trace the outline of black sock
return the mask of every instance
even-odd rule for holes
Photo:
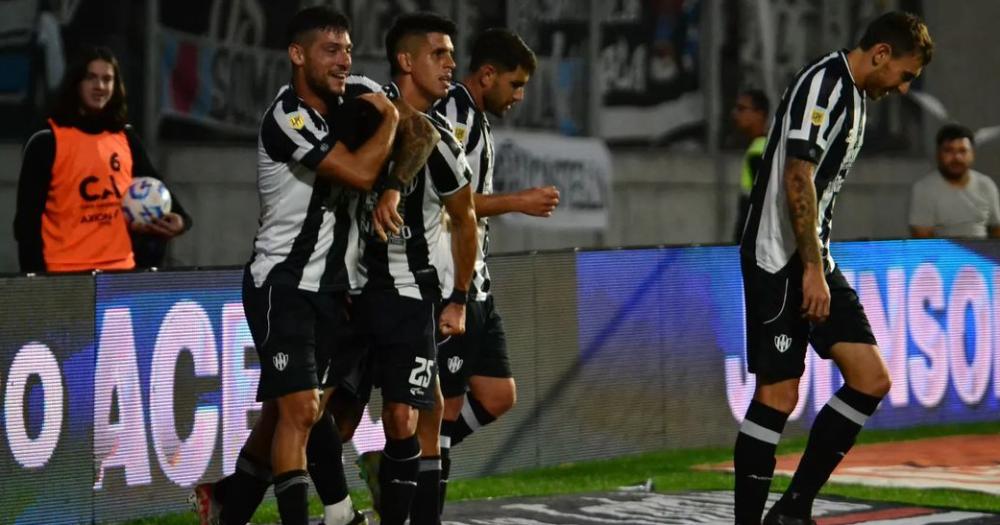
[[[261,502],[272,481],[270,469],[260,465],[253,460],[245,452],[241,451],[237,461],[235,473],[223,479],[221,483],[216,485],[215,496],[218,501],[223,502],[220,518],[223,523],[235,523],[244,524],[248,522]]]
[[[813,424],[806,449],[788,489],[777,504],[783,514],[794,517],[809,518],[811,514],[814,499],[833,471],[853,445],[857,436],[868,417],[874,413],[881,399],[856,391],[845,384],[819,412]]]
[[[343,466],[342,453],[343,448],[337,428],[331,415],[325,413],[312,428],[307,445],[307,452],[308,470],[318,495],[324,506],[336,504],[345,499],[349,495]]]
[[[419,471],[417,479],[417,487],[410,513],[410,525],[440,525],[440,484],[442,469],[441,456],[420,457],[419,464]]]
[[[451,447],[456,446],[472,433],[489,424],[496,420],[496,417],[489,413],[486,409],[470,392],[466,394],[464,402],[458,419],[454,424],[451,435]]]
[[[444,425],[448,421],[442,421],[442,433],[440,441],[441,465],[439,503],[439,511],[443,516],[443,511],[446,499],[446,494],[449,480],[451,463],[450,454],[450,437],[444,434]]]
[[[309,484],[308,473],[303,470],[292,470],[276,476],[274,482],[274,490],[282,525],[309,525],[308,502],[308,488]]]
[[[775,466],[775,450],[786,422],[788,415],[754,400],[750,405],[740,429],[734,449],[735,483],[735,516],[737,524],[760,524]]]
[[[415,435],[408,438],[398,440],[394,439],[387,439],[379,469],[379,482],[381,489],[381,507],[380,511],[381,523],[385,525],[402,525],[409,515],[410,507],[416,491],[419,467],[420,447],[418,439]]]

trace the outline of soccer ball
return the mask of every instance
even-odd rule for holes
[[[163,217],[170,212],[172,201],[171,195],[161,180],[151,177],[135,177],[123,198],[122,205],[123,211],[128,222],[142,225],[151,223],[155,220]]]

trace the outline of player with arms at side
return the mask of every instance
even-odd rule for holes
[[[914,15],[892,11],[871,22],[855,49],[835,51],[802,68],[785,92],[773,120],[763,160],[751,193],[751,208],[740,246],[747,317],[747,356],[749,372],[756,374],[756,390],[735,442],[735,519],[740,524],[760,524],[775,464],[774,454],[786,421],[798,401],[798,389],[808,342],[822,358],[834,360],[846,383],[816,416],[806,449],[789,488],[763,521],[768,524],[809,524],[814,499],[891,386],[889,375],[861,303],[833,260],[828,247],[835,199],[861,148],[865,132],[867,99],[877,100],[890,93],[906,93],[933,56],[933,44],[925,24]]]
[[[523,100],[526,86],[537,65],[536,56],[520,37],[507,29],[488,29],[476,37],[473,44],[469,69],[462,81],[453,85],[447,98],[437,104],[436,109],[446,115],[463,144],[471,168],[478,227],[479,246],[466,320],[466,333],[443,340],[439,346],[439,362],[444,403],[444,411],[441,429],[441,503],[443,507],[451,463],[450,450],[476,430],[494,421],[512,408],[516,400],[516,387],[508,357],[504,326],[490,293],[491,281],[486,262],[489,245],[489,217],[516,212],[539,217],[549,217],[558,204],[560,194],[554,186],[530,188],[519,192],[497,194],[493,193],[494,157],[494,139],[486,112],[501,119],[513,105]]]
[[[463,150],[446,119],[433,112],[427,115],[441,137],[420,174],[408,184],[391,175],[367,199],[358,216],[364,244],[360,268],[363,290],[357,301],[361,319],[369,338],[374,383],[381,387],[384,402],[382,416],[386,439],[379,474],[381,523],[389,525],[402,524],[409,517],[419,477],[434,476],[433,486],[436,490],[441,469],[437,440],[440,424],[440,393],[436,363],[435,316],[443,298],[447,300],[438,317],[437,328],[444,337],[464,332],[465,306],[476,257],[476,227],[468,165]],[[391,98],[400,98],[419,111],[427,111],[448,92],[454,68],[452,37],[457,30],[451,21],[431,13],[416,13],[400,16],[386,36],[386,51],[394,81],[386,87]],[[453,285],[436,264],[437,255],[449,241],[441,226],[446,212],[454,231],[449,245],[455,269]],[[421,509],[410,523],[434,523],[438,518],[437,489],[432,496],[420,496]],[[433,424],[429,439],[417,439],[418,409],[422,420]]]

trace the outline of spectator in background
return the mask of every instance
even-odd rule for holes
[[[1000,201],[997,186],[991,178],[971,168],[974,162],[974,136],[970,129],[957,124],[950,124],[942,127],[936,136],[938,169],[919,180],[912,186],[909,216],[911,235],[917,238],[942,237],[984,238],[1000,238]]]
[[[749,89],[740,93],[732,110],[731,117],[736,128],[747,138],[751,141],[746,151],[741,165],[740,186],[737,221],[734,230],[734,238],[736,243],[740,242],[747,214],[751,201],[750,196],[753,182],[761,163],[765,147],[770,106],[768,97],[763,91],[756,89]]]
[[[14,230],[21,272],[67,272],[93,270],[129,270],[137,266],[129,227],[121,209],[121,199],[135,175],[159,178],[136,134],[127,123],[126,92],[117,59],[108,48],[90,47],[82,51],[65,76],[46,127],[32,135],[25,144],[18,186]],[[155,238],[161,243],[186,231],[191,225],[191,220],[175,198],[173,212],[149,225],[131,225],[131,234]]]

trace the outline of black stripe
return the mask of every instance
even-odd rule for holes
[[[274,113],[274,105],[265,115],[261,125],[261,142],[268,156],[274,161],[280,163],[286,163],[292,161],[292,155],[296,150],[298,146],[283,130],[277,122]]]
[[[831,112],[828,106],[830,98],[835,87],[842,81],[834,70],[829,67],[823,67],[824,77],[820,85],[816,103],[816,108],[825,108],[827,121],[829,123],[828,127],[833,125]],[[811,126],[809,136],[809,142],[812,144],[817,144],[821,126],[813,125],[810,121]]]
[[[441,152],[436,148],[427,160],[427,166],[436,191],[442,194],[449,194],[455,191],[461,187],[458,176],[465,178],[467,174],[456,174]]]
[[[426,185],[426,177],[421,176],[419,179],[415,189],[406,199],[404,205],[405,221],[410,230],[410,238],[406,240],[405,249],[409,270],[413,275],[424,299],[439,300],[441,295],[440,285],[435,267],[430,264],[428,244],[425,235],[425,219],[423,211],[423,204],[425,193],[428,189]]]
[[[326,259],[326,268],[320,282],[321,289],[341,290],[349,288],[348,272],[345,261],[351,225],[350,204],[353,191],[338,186],[335,191],[339,191],[334,212],[333,242]]]
[[[485,115],[483,115],[484,123],[482,135],[483,144],[483,148],[480,154],[479,173],[474,175],[478,177],[475,190],[478,193],[482,194],[484,190],[486,179],[490,176],[490,172],[494,159],[494,144],[492,135],[488,123],[485,122]]]
[[[298,287],[302,279],[303,273],[314,251],[324,217],[323,202],[329,197],[331,189],[330,183],[322,179],[317,178],[314,182],[313,189],[305,218],[302,227],[293,242],[291,250],[285,260],[275,265],[270,272],[267,279],[272,284],[289,284]]]

